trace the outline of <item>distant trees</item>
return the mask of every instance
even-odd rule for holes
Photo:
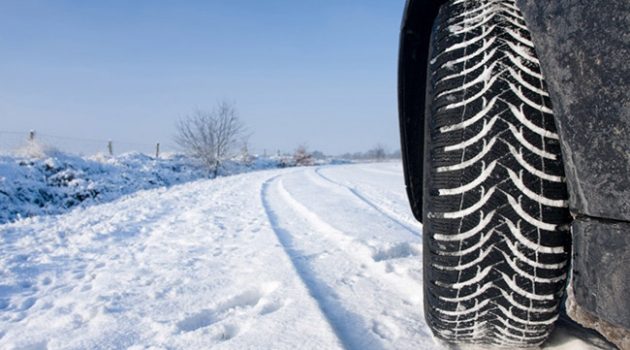
[[[193,113],[179,120],[176,126],[176,132],[175,139],[176,143],[192,156],[201,160],[211,173],[216,176],[221,165],[221,162],[230,157],[233,156],[239,145],[243,145],[247,137],[245,126],[239,118],[237,111],[234,105],[225,101],[220,101],[215,108],[210,111],[198,110]]]
[[[365,161],[384,161],[388,159],[401,159],[401,152],[399,149],[389,153],[386,149],[382,144],[378,144],[371,148],[367,151],[363,152],[347,153],[340,155],[341,158],[350,160]]]
[[[374,160],[379,161],[383,161],[386,157],[386,153],[385,148],[382,144],[378,144],[375,146],[367,152],[367,157]]]
[[[322,152],[317,150],[313,151],[311,153],[312,158],[316,159],[317,160],[324,160],[328,157]]]

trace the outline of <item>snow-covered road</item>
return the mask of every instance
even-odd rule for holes
[[[75,210],[65,215],[35,218],[0,226],[0,349],[203,349],[212,347],[231,349],[437,349],[422,317],[421,226],[412,218],[404,192],[400,163],[382,163],[263,171],[141,192],[106,204]],[[571,348],[586,346],[580,340],[560,333],[548,348]]]

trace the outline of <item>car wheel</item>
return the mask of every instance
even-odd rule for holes
[[[436,337],[448,343],[466,343],[521,347],[538,346],[548,337],[557,318],[567,276],[570,240],[567,194],[558,135],[555,128],[551,102],[529,32],[514,0],[451,0],[442,6],[433,28],[428,72],[425,135],[423,217],[424,245],[425,318]]]

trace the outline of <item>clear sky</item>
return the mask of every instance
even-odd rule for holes
[[[69,1],[0,0],[0,131],[24,131],[35,129],[41,133],[90,139],[108,139],[151,144],[157,141],[173,145],[174,126],[177,119],[197,109],[210,109],[221,99],[233,101],[252,134],[249,144],[257,151],[293,150],[300,144],[331,154],[366,150],[380,142],[390,150],[399,149],[396,96],[396,82],[398,39],[404,0],[245,0],[163,1],[159,0]]]

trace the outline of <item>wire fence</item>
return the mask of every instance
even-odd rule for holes
[[[17,153],[35,143],[48,149],[68,153],[82,155],[106,154],[113,155],[134,151],[157,157],[161,154],[182,151],[179,147],[169,142],[143,143],[112,139],[96,139],[58,135],[53,135],[39,132],[35,130],[25,131],[12,131],[0,130],[0,153],[5,154],[12,154]]]

